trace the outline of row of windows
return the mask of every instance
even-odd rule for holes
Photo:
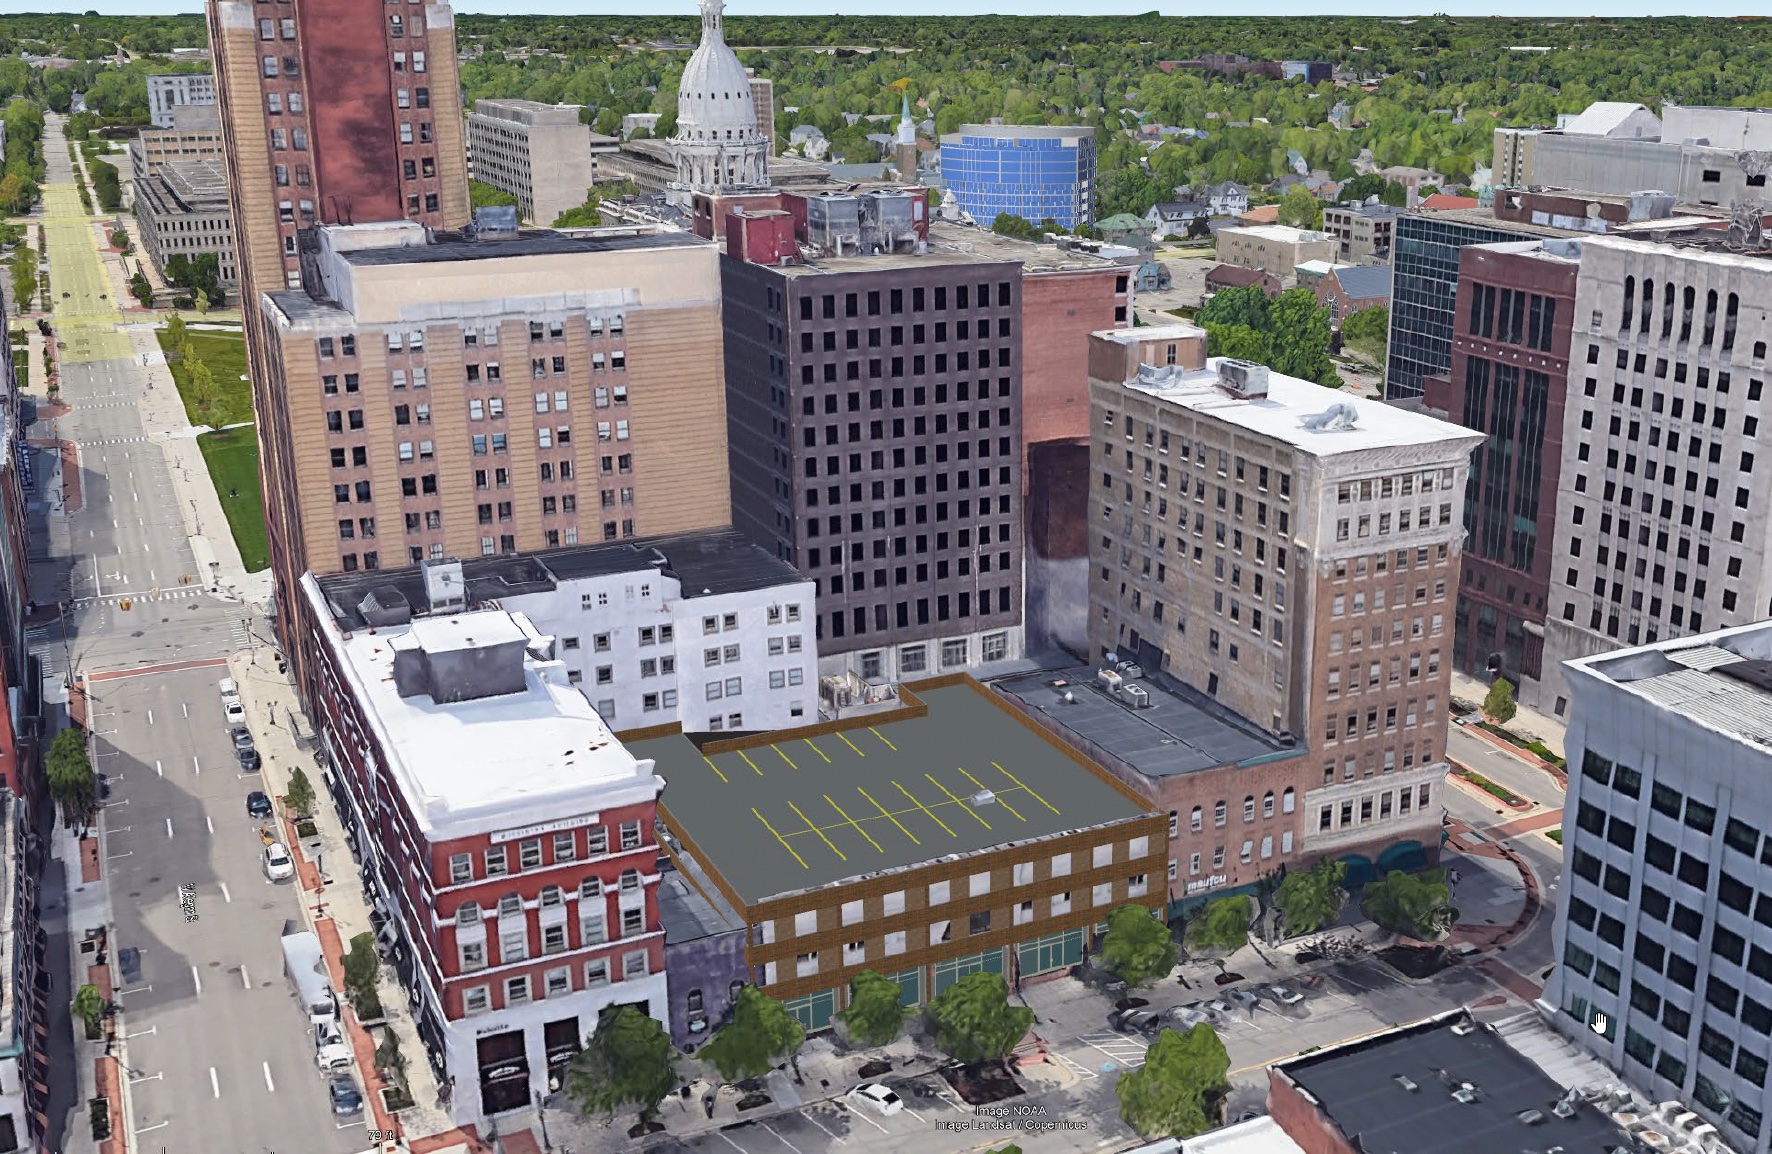
[[[537,997],[553,997],[569,995],[573,991],[571,966],[546,970],[542,976],[542,990],[538,993],[533,989],[531,975],[519,975],[507,978],[502,984],[503,1001],[498,1008],[527,1004]],[[463,989],[463,1012],[466,1017],[486,1013],[494,1009],[490,985],[478,985]],[[621,980],[641,980],[649,975],[649,954],[644,950],[626,952],[621,959]],[[610,962],[606,959],[597,959],[584,964],[582,989],[595,989],[607,986],[611,983]]]
[[[1372,662],[1366,667],[1364,678],[1359,665],[1346,666],[1346,690],[1349,695],[1358,695],[1363,689],[1377,690],[1383,684],[1395,686],[1403,683],[1405,677],[1412,682],[1423,677],[1422,653],[1417,652],[1409,656],[1406,676],[1402,657],[1393,657],[1388,660],[1388,677],[1383,662]],[[1341,694],[1343,685],[1343,668],[1334,668],[1327,672],[1327,697],[1334,698]],[[1433,678],[1437,676],[1440,668],[1440,650],[1428,651],[1425,669],[1426,677]]]
[[[1250,864],[1255,858],[1255,843],[1253,839],[1244,839],[1239,852],[1240,864]],[[1214,847],[1211,853],[1211,869],[1216,872],[1224,867],[1226,859],[1226,846],[1221,844]],[[1203,852],[1195,851],[1189,854],[1188,877],[1198,877],[1202,871]],[[1272,858],[1274,851],[1274,840],[1272,835],[1263,835],[1260,844],[1260,859],[1265,860]],[[1284,830],[1280,838],[1280,851],[1282,855],[1289,855],[1293,852],[1294,836],[1292,830]],[[1172,858],[1169,863],[1169,880],[1178,880],[1178,861]]]
[[[1640,308],[1635,306],[1638,284],[1636,276],[1626,276],[1619,328],[1621,336],[1630,332],[1634,313],[1637,334],[1650,333],[1656,300],[1655,283],[1651,278],[1643,278]],[[1697,298],[1696,288],[1687,284],[1679,293],[1679,343],[1687,343],[1692,336]],[[1738,294],[1730,291],[1723,302],[1724,312],[1720,351],[1727,352],[1734,347],[1740,306]],[[1673,283],[1664,281],[1661,286],[1661,309],[1660,338],[1666,340],[1672,337],[1676,308],[1676,291]],[[1700,345],[1708,347],[1713,343],[1717,328],[1719,294],[1716,289],[1706,291]],[[1602,323],[1601,314],[1596,310],[1593,319],[1595,328]]]
[[[865,294],[866,316],[881,315],[882,307],[893,316],[905,312],[905,290],[894,288],[883,293],[878,290],[861,293],[852,292],[842,295],[842,316],[852,318],[860,315]],[[952,287],[953,309],[960,310],[975,307],[982,309],[992,307],[990,283],[979,283],[974,293],[973,286],[963,284]],[[933,312],[948,312],[949,286],[936,286],[929,290],[922,286],[914,286],[909,293],[911,312],[924,312],[928,301],[933,299]],[[804,295],[799,298],[799,315],[801,320],[813,320],[815,310],[824,319],[835,319],[838,314],[838,297],[834,294],[824,294],[816,306],[812,295]],[[996,284],[996,306],[1009,308],[1013,303],[1013,282],[1003,281]]]
[[[1319,807],[1318,832],[1325,832],[1353,828],[1373,822],[1391,820],[1394,798],[1397,817],[1410,814],[1412,806],[1422,812],[1428,812],[1431,796],[1430,784],[1422,784],[1417,787],[1405,787],[1395,791],[1386,790],[1380,793],[1342,801],[1338,805],[1324,805]]]
[[[954,321],[952,334],[955,341],[986,340],[1010,337],[1013,320],[1007,316],[998,319],[994,335],[988,319],[979,319],[975,330],[969,320]],[[921,323],[910,326],[909,343],[916,346],[931,343],[946,343],[949,338],[949,323],[941,320],[931,328]],[[801,331],[800,353],[838,352],[837,333],[836,329],[826,329],[818,341],[812,331]],[[866,348],[880,348],[883,340],[892,348],[906,345],[906,330],[904,326],[894,325],[886,329],[874,328],[866,330]],[[851,327],[844,330],[843,350],[854,351],[862,348],[862,330]]]
[[[906,376],[905,357],[895,356],[888,359],[872,358],[866,362],[866,377],[872,380],[884,377],[897,380]],[[838,381],[838,362],[825,362],[819,372],[817,366],[807,363],[801,366],[801,385],[814,385],[820,378],[825,384]],[[971,371],[975,357],[970,351],[963,350],[953,354],[953,372]],[[863,378],[862,360],[852,359],[843,363],[843,381],[857,381]],[[921,353],[911,357],[911,377],[923,377],[929,373],[930,359]],[[950,372],[948,352],[939,352],[933,355],[933,370],[937,375]],[[983,370],[994,366],[990,348],[981,348],[976,351],[976,367]],[[1007,369],[1012,363],[1010,347],[1001,347],[993,361],[996,368]],[[785,370],[785,362],[779,364]]]
[[[1290,474],[1280,470],[1270,471],[1268,466],[1250,462],[1241,456],[1234,456],[1226,448],[1216,448],[1216,474],[1221,478],[1233,474],[1238,486],[1244,486],[1253,478],[1257,492],[1267,493],[1271,479],[1275,482],[1278,494],[1282,499],[1290,499]],[[1176,437],[1175,442],[1177,460],[1184,463],[1191,458],[1196,466],[1204,467],[1208,464],[1209,445],[1203,440],[1196,444],[1186,437]],[[1171,432],[1145,421],[1142,425],[1144,447],[1165,455],[1171,452]],[[1139,427],[1131,414],[1124,416],[1124,436],[1129,442],[1136,437]],[[1103,427],[1111,433],[1116,425],[1117,414],[1112,410],[1103,410]]]
[[[525,839],[517,845],[515,859],[516,873],[602,856],[610,852],[610,836],[608,826],[592,825],[579,830],[557,832],[546,841],[552,852],[544,862],[544,839]],[[477,875],[474,866],[474,855],[470,853],[451,854],[449,864],[449,881],[452,885],[511,874],[513,861],[510,846],[496,844],[481,853],[482,872]],[[640,848],[645,842],[641,822],[623,822],[618,829],[616,853]]]
[[[1422,723],[1433,726],[1439,718],[1436,696],[1428,696],[1418,720],[1417,699],[1411,697],[1402,705],[1393,703],[1383,707],[1371,707],[1365,711],[1363,731],[1360,725],[1360,716],[1356,713],[1346,714],[1345,725],[1338,725],[1340,719],[1332,714],[1325,719],[1325,740],[1332,743],[1340,738],[1351,741],[1364,737],[1371,737],[1380,734],[1380,717],[1382,711],[1382,733],[1395,734],[1400,728],[1413,728]],[[1402,714],[1399,727],[1399,710]]]
[[[913,616],[918,627],[932,623],[930,598],[919,598],[914,601],[899,601],[892,605],[878,604],[871,607],[856,606],[847,611],[834,609],[829,615],[830,636],[843,639],[848,628],[858,637],[867,635],[871,615],[873,632],[890,632],[892,628],[903,629],[911,627]],[[962,591],[955,595],[940,594],[935,597],[933,622],[945,622],[956,618],[964,620],[973,616],[973,591]],[[996,607],[993,612],[990,589],[977,589],[976,616],[1012,613],[1011,585],[997,588]],[[821,617],[819,633],[822,641],[825,620]],[[989,656],[987,647],[986,661],[998,659]],[[944,641],[944,663],[948,644]]]
[[[1213,807],[1213,828],[1224,828],[1228,819],[1228,802],[1220,798]],[[1245,824],[1256,821],[1257,799],[1252,795],[1247,795],[1243,801],[1242,818]],[[1276,805],[1276,794],[1270,790],[1262,796],[1260,810],[1262,818],[1274,817]],[[1295,809],[1295,789],[1287,786],[1279,800],[1280,812],[1290,815]],[[1197,833],[1204,829],[1204,810],[1202,806],[1196,806],[1191,809],[1189,823],[1190,831]],[[1169,816],[1169,833],[1172,838],[1179,834],[1179,812],[1171,810]]]

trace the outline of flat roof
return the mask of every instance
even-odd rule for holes
[[[1146,776],[1161,779],[1225,766],[1253,763],[1305,752],[1303,748],[1269,735],[1239,715],[1164,674],[1148,675],[1136,682],[1150,693],[1150,707],[1135,710],[1101,686],[1092,665],[1000,678],[990,686],[1078,738],[1099,747]]]
[[[1344,391],[1331,391],[1315,383],[1268,371],[1268,395],[1247,400],[1232,395],[1221,386],[1220,367],[1227,358],[1212,357],[1203,369],[1187,369],[1181,366],[1142,366],[1140,375],[1118,386],[1288,444],[1306,453],[1319,456],[1388,447],[1464,442],[1469,447],[1483,442],[1482,435],[1444,421]],[[1128,342],[1159,341],[1172,330],[1177,338],[1199,335],[1193,324],[1129,330],[1105,330],[1092,335]]]
[[[1490,1027],[1472,1022],[1462,1010],[1427,1021],[1275,1064],[1278,1071],[1310,1094],[1344,1135],[1370,1154],[1490,1154],[1557,1147],[1571,1154],[1595,1154],[1628,1147],[1628,1137],[1592,1104],[1580,1103],[1568,1119],[1551,1112],[1566,1091]],[[1451,1096],[1462,1083],[1472,1084],[1476,1100],[1466,1103]],[[1520,1114],[1537,1110],[1543,1118],[1529,1124]]]
[[[1220,230],[1220,236],[1224,232],[1234,232],[1251,236],[1260,239],[1289,244],[1308,243],[1323,241],[1330,238],[1326,232],[1315,230],[1306,230],[1275,224],[1245,224],[1229,226]]]
[[[979,137],[1005,139],[1026,138],[1061,139],[1093,138],[1096,130],[1090,126],[1013,125],[1001,124],[961,124],[956,133],[942,134],[941,143],[958,143],[965,137]]]
[[[1272,1117],[1263,1116],[1181,1140],[1176,1154],[1304,1154],[1303,1150]]]
[[[1772,744],[1772,622],[1763,621],[1750,625],[1577,659],[1564,663],[1573,674],[1584,674],[1611,683],[1660,710],[1687,718],[1695,723],[1764,750]]]
[[[1150,812],[1049,744],[982,688],[962,684],[913,692],[928,706],[928,715],[805,738],[786,731],[767,744],[706,757],[682,734],[630,743],[634,756],[653,759],[668,784],[659,805],[672,829],[698,849],[703,867],[721,876],[746,904],[936,860],[1132,820]],[[995,802],[973,805],[970,798],[988,788]]]
[[[643,793],[655,788],[651,774],[616,737],[581,692],[568,682],[563,664],[523,655],[523,685],[520,691],[458,702],[438,703],[428,694],[401,697],[394,678],[395,652],[423,645],[435,633],[445,650],[467,642],[488,643],[540,637],[525,616],[498,610],[481,610],[372,630],[328,631],[347,683],[360,702],[415,821],[430,839],[441,840],[577,814],[616,801],[606,791],[630,784]],[[308,576],[310,599],[319,592]]]
[[[356,266],[381,266],[513,258],[526,256],[608,252],[705,246],[713,243],[685,231],[661,231],[638,235],[593,236],[569,235],[549,230],[525,230],[515,237],[503,239],[468,240],[454,233],[436,233],[431,243],[419,245],[394,245],[341,250],[336,255],[347,263]]]
[[[1591,238],[1595,233],[1527,222],[1499,219],[1494,216],[1492,209],[1482,208],[1451,209],[1407,212],[1397,222],[1397,228],[1406,228],[1413,222],[1428,224],[1458,224],[1522,236]],[[1497,190],[1498,194],[1514,190]]]

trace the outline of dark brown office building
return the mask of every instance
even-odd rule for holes
[[[821,675],[853,673],[866,683],[889,683],[964,670],[1022,655],[1022,268],[1020,262],[955,251],[814,258],[811,262],[767,265],[723,257],[722,281],[733,523],[816,581]]]
[[[1425,406],[1488,437],[1474,455],[1464,501],[1464,523],[1468,533],[1456,612],[1455,667],[1475,676],[1501,675],[1518,685],[1541,677],[1546,606],[1552,559],[1570,336],[1574,315],[1580,248],[1568,240],[1547,239],[1468,246],[1461,251],[1450,374],[1423,378]]]

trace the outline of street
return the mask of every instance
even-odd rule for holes
[[[101,821],[104,870],[113,908],[112,944],[133,1150],[170,1147],[199,1154],[354,1151],[368,1146],[361,1117],[334,1120],[303,1017],[288,994],[279,941],[284,921],[300,918],[299,886],[266,882],[259,867],[261,843],[243,802],[260,775],[239,772],[216,690],[229,652],[247,647],[256,610],[208,592],[213,575],[198,571],[199,511],[182,509],[167,461],[167,429],[146,424],[149,372],[126,331],[99,253],[95,222],[81,211],[58,117],[50,116],[44,144],[48,170],[43,212],[60,349],[61,412],[33,430],[77,446],[79,476],[65,479],[66,506],[48,511],[48,557],[34,564],[32,594],[40,604],[64,603],[63,612],[31,629],[31,644],[56,682],[70,671],[84,683],[95,764],[110,788]]]

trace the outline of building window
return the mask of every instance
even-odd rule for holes
[[[490,1009],[490,987],[482,985],[466,989],[463,993],[463,1009],[464,1015],[475,1015],[483,1013]]]
[[[472,880],[473,874],[471,854],[453,854],[450,859],[450,884],[461,884]]]
[[[485,968],[486,963],[485,944],[479,941],[458,942],[458,953],[461,972],[472,972]]]
[[[504,846],[488,848],[484,853],[485,872],[488,877],[504,875],[507,871],[507,852]]]
[[[530,870],[539,868],[542,862],[541,842],[537,839],[520,842],[520,870]]]
[[[525,1004],[531,1000],[530,980],[528,975],[520,975],[506,980],[505,987],[505,1005],[510,1006]]]
[[[595,988],[609,985],[609,967],[607,959],[598,959],[587,963],[585,969],[585,988]]]

